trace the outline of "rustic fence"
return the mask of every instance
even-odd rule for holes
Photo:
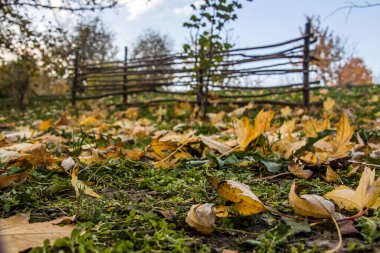
[[[122,96],[123,106],[134,105],[141,103],[152,104],[167,102],[182,102],[197,103],[205,114],[207,110],[207,106],[211,104],[210,100],[218,93],[218,103],[231,103],[246,104],[250,102],[263,104],[267,103],[272,104],[310,107],[310,90],[318,87],[319,81],[313,79],[311,74],[316,71],[310,68],[310,64],[313,59],[312,54],[312,46],[316,41],[311,31],[310,23],[307,22],[303,36],[283,42],[264,46],[234,49],[223,52],[214,52],[213,57],[218,56],[220,60],[216,67],[205,69],[196,68],[201,60],[196,56],[191,56],[183,54],[163,55],[156,57],[134,58],[128,59],[128,50],[125,48],[125,57],[123,61],[104,62],[93,64],[84,64],[78,51],[76,54],[73,73],[72,100],[74,106],[77,100],[96,99],[108,96]],[[288,75],[298,76],[299,81],[278,85],[271,85],[266,87],[250,85],[241,85],[242,79],[251,76],[268,76],[272,78],[276,76],[290,76]],[[163,99],[151,99],[147,101],[140,101],[128,102],[128,98],[132,94],[158,93],[174,95]],[[302,102],[269,100],[261,99],[269,96],[279,94],[290,94],[293,93],[302,93]],[[261,91],[260,94],[252,93],[252,91]]]

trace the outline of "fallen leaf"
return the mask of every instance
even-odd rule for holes
[[[324,110],[328,112],[331,112],[335,105],[335,101],[331,98],[329,97],[324,101],[323,106]]]
[[[189,212],[187,213],[186,222],[188,225],[197,231],[203,234],[211,234],[213,231],[213,224],[214,226],[216,216],[215,215],[215,210],[212,204],[206,203],[208,204],[202,204],[192,205],[192,206]]]
[[[333,182],[340,178],[340,176],[331,168],[332,167],[328,165],[326,171],[326,175],[325,177],[326,181],[331,182]]]
[[[44,131],[48,130],[48,129],[53,127],[53,122],[50,118],[49,120],[44,121],[40,123],[39,128],[40,131]]]
[[[264,205],[254,193],[250,190],[249,186],[232,180],[225,180],[218,183],[216,187],[216,192],[226,199],[235,203],[235,205],[227,207],[221,206],[217,208],[218,212],[216,215],[219,217],[225,217],[229,215],[229,211],[236,210],[240,215],[247,216],[267,211]],[[211,183],[214,187],[217,181],[211,179]]]
[[[241,150],[245,150],[251,142],[259,137],[265,130],[269,129],[271,121],[274,115],[274,111],[266,111],[262,110],[256,115],[254,122],[254,126],[250,123],[248,118],[245,117],[237,121],[235,128],[236,132],[237,139],[237,143],[239,144]]]
[[[304,195],[298,196],[295,189],[297,183],[293,182],[290,190],[289,197],[289,202],[291,206],[294,210],[296,214],[303,216],[309,217],[324,218],[329,218],[334,217],[334,210],[335,208],[333,203],[329,201],[318,195],[310,195],[306,194]]]
[[[280,110],[282,117],[283,117],[285,118],[290,116],[292,112],[292,111],[289,106],[287,106],[280,109]]]
[[[224,154],[231,150],[232,149],[228,146],[222,143],[211,138],[206,136],[200,135],[199,137],[203,143],[212,149],[214,149],[218,151],[219,153]]]
[[[55,242],[58,238],[69,237],[75,228],[75,226],[71,224],[63,226],[56,225],[66,221],[72,221],[74,217],[61,217],[51,221],[35,223],[29,223],[29,215],[19,214],[5,219],[0,219],[0,240],[2,243],[2,247],[9,253],[14,253],[24,251],[30,248],[37,247],[42,247],[45,240],[47,239],[51,242]]]
[[[306,179],[310,178],[313,174],[313,171],[304,169],[304,165],[296,164],[292,164],[288,166],[288,170],[294,175],[298,177],[300,177]]]
[[[355,191],[347,186],[342,185],[337,187],[332,191],[325,194],[325,197],[334,201],[339,207],[348,211],[352,211],[356,210],[359,211],[366,207],[370,208],[376,205],[377,201],[379,200],[378,196],[380,193],[380,177],[375,182],[375,171],[368,168],[365,168],[360,179],[357,189]]]
[[[85,184],[80,180],[78,180],[78,175],[79,167],[77,164],[73,169],[72,173],[71,174],[72,178],[71,179],[71,183],[75,190],[77,198],[78,197],[79,197],[81,192],[82,192],[87,195],[98,198],[100,197],[97,193],[93,191],[90,187]]]
[[[19,173],[21,174],[4,175],[0,175],[0,188],[4,188],[11,185],[11,184],[15,182],[24,180],[28,178],[29,177],[29,173]]]

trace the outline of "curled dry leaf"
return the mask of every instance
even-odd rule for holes
[[[296,185],[294,181],[290,189],[289,198],[289,202],[293,209],[294,209],[295,213],[301,216],[321,218],[330,218],[334,216],[334,210],[335,208],[333,203],[329,201],[318,195],[307,195],[309,194],[298,196],[296,192]]]
[[[78,198],[80,195],[80,191],[81,191],[85,194],[94,197],[98,198],[101,197],[88,186],[78,179],[78,172],[79,168],[77,164],[73,169],[71,176],[72,176],[71,183],[75,189],[76,195]]]
[[[375,171],[368,168],[365,168],[363,172],[357,188],[355,191],[348,187],[343,185],[338,187],[332,191],[327,193],[324,197],[332,200],[341,208],[349,211],[353,211],[355,210],[359,211],[366,207],[369,208],[378,206],[379,201],[380,187],[380,177],[375,182]]]
[[[188,225],[197,231],[203,234],[211,234],[213,231],[213,226],[215,222],[215,210],[212,204],[206,203],[208,204],[202,204],[192,205],[192,206],[189,212],[187,213],[186,222]]]
[[[217,208],[217,217],[225,217],[229,215],[228,211],[237,211],[241,215],[248,216],[266,211],[266,209],[264,205],[254,193],[250,190],[249,186],[232,180],[225,180],[218,183],[215,178],[208,178],[209,182],[215,187],[216,185],[216,192],[220,195],[227,200],[234,202],[237,205],[231,206],[221,206]]]
[[[43,242],[48,239],[53,242],[59,238],[65,237],[69,237],[76,226],[70,224],[63,226],[56,225],[66,221],[71,222],[75,217],[61,217],[51,221],[35,223],[29,223],[29,215],[19,214],[8,218],[0,220],[0,240],[5,249],[10,253],[13,252],[21,252],[33,247],[43,246]]]

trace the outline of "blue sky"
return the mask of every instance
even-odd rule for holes
[[[346,39],[348,50],[363,58],[368,67],[372,70],[377,81],[380,79],[380,50],[379,46],[380,36],[380,7],[353,10],[349,16],[346,9],[330,15],[334,10],[347,4],[347,0],[256,0],[252,2],[244,2],[244,6],[238,13],[239,18],[230,27],[234,40],[238,47],[260,45],[285,40],[299,35],[299,28],[304,25],[307,15],[319,15],[323,25],[327,25],[337,34]],[[116,44],[121,49],[125,46],[131,47],[137,36],[145,29],[152,28],[168,35],[175,42],[175,50],[180,51],[190,32],[181,25],[188,19],[191,14],[190,4],[198,0],[151,0],[147,2],[143,0],[121,0],[123,5],[116,10],[109,10],[101,14],[105,22],[116,35]],[[356,4],[364,3],[367,1],[354,0]]]

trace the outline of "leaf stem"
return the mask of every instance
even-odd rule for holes
[[[330,250],[326,251],[326,253],[333,253],[339,250],[341,247],[343,243],[343,240],[341,232],[338,224],[335,218],[333,217],[330,218],[333,220],[335,226],[338,233],[339,241],[335,248],[334,248]]]

